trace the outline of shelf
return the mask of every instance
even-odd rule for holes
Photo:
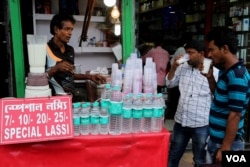
[[[162,21],[162,18],[154,18],[156,19],[151,19],[138,22],[141,24],[142,23],[143,24],[144,23],[148,23],[153,22]]]
[[[237,31],[239,30],[235,31],[237,30],[233,31],[237,34],[245,34],[245,35],[249,33],[250,33],[249,29],[248,31],[246,30],[241,30]]]
[[[201,20],[197,21],[185,22],[185,25],[188,26],[196,25],[205,24],[205,21],[204,20]]]
[[[51,21],[51,20],[54,15],[55,14],[35,14],[35,20],[46,20]],[[105,22],[106,18],[103,16],[91,16],[91,20],[89,21],[94,22]],[[76,20],[77,21],[84,21],[84,15],[74,15],[74,17]]]
[[[113,50],[109,47],[74,47],[75,53],[111,53],[112,51]]]
[[[232,19],[237,18],[235,19],[239,18],[237,19],[249,18],[249,15],[237,15],[233,16],[230,16],[228,17]]]
[[[138,14],[143,14],[151,12],[158,10],[163,9],[170,6],[171,5],[165,5],[160,7],[156,7],[143,11],[142,11]]]
[[[153,1],[151,0],[145,0],[143,1],[139,1],[140,4],[151,2]]]

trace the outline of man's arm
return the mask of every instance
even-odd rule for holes
[[[210,77],[207,77],[207,78],[209,85],[211,93],[214,94],[214,92],[216,88],[216,83],[215,79],[213,75],[210,75]]]
[[[238,126],[241,118],[241,114],[242,113],[238,112],[231,111],[227,120],[227,124],[225,134],[225,136],[222,143],[221,147],[218,151],[216,156],[216,160],[217,162],[221,162],[222,160],[222,151],[229,151],[233,142],[234,141],[238,130]]]
[[[179,65],[177,62],[177,61],[180,57],[181,56],[177,56],[174,61],[171,67],[167,77],[168,80],[172,80],[175,74],[175,72]]]
[[[49,79],[55,75],[56,75],[57,72],[69,72],[73,74],[74,72],[74,66],[69,63],[65,61],[60,61],[62,62],[57,62],[55,66],[51,67],[46,73],[47,73],[48,80]]]
[[[96,75],[82,74],[74,74],[74,79],[77,80],[90,80],[96,83],[97,84],[102,84],[106,82],[106,78],[100,75]]]
[[[214,92],[216,88],[216,81],[214,77],[214,74],[213,67],[211,66],[208,73],[207,74],[203,74],[202,72],[202,74],[206,76],[208,81],[211,93],[214,94]]]

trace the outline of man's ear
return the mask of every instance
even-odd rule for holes
[[[223,45],[220,49],[224,54],[230,52],[228,45]]]
[[[205,52],[203,51],[198,52],[204,57],[205,57]]]
[[[56,35],[57,31],[58,33],[59,28],[57,26],[53,26],[55,27],[53,28]]]

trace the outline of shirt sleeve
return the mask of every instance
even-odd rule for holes
[[[168,88],[172,88],[178,86],[179,85],[179,81],[180,77],[178,76],[180,76],[181,68],[182,65],[181,65],[178,67],[177,68],[175,72],[174,76],[171,80],[167,80],[169,79],[167,78],[169,74],[169,72],[166,76],[166,85]]]

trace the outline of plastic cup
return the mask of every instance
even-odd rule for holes
[[[212,60],[208,58],[204,58],[203,64],[203,68],[202,73],[207,74],[210,68],[211,62],[212,64]]]
[[[189,59],[189,55],[188,54],[184,54],[181,58],[177,60],[178,65],[179,64],[182,64],[188,61]]]

